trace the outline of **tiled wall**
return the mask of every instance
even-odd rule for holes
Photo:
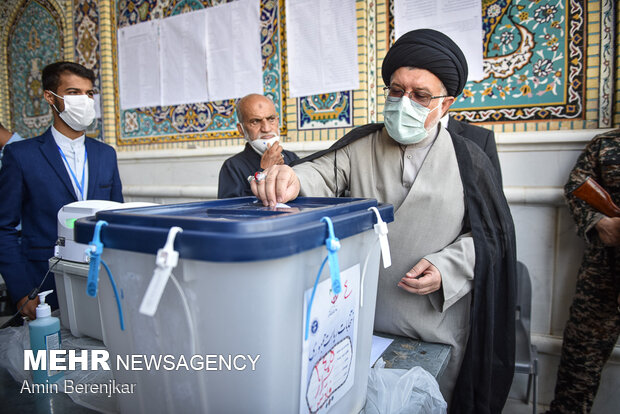
[[[14,0],[0,3],[0,91],[5,98],[0,103],[0,119],[25,136],[33,136],[45,129],[47,118],[25,125],[21,108],[43,111],[47,108],[32,81],[28,84],[28,74],[58,58],[73,59],[95,70],[102,94],[104,118],[89,130],[89,135],[102,137],[121,151],[163,150],[167,149],[228,147],[242,143],[235,129],[234,100],[169,107],[140,108],[127,111],[119,110],[116,52],[116,31],[119,27],[178,14],[221,3],[209,0],[116,0],[112,1],[74,0]],[[479,82],[469,82],[454,109],[457,116],[474,121],[484,120],[484,126],[499,132],[530,132],[564,129],[596,129],[620,124],[618,112],[619,101],[618,58],[612,33],[619,20],[614,0],[544,0],[533,2],[526,0],[492,0],[483,2],[483,25],[485,32],[485,59],[503,59],[509,55],[529,54],[525,66],[506,59],[503,73],[497,72]],[[383,56],[393,40],[393,0],[358,0],[356,4],[360,89],[300,98],[288,97],[286,54],[286,13],[283,0],[260,0],[262,9],[264,87],[281,112],[282,132],[288,142],[336,140],[355,126],[382,120],[383,98],[380,72]],[[15,47],[27,42],[33,33],[43,40],[40,47],[27,49],[29,54],[17,54]],[[200,122],[180,125],[173,120],[190,112],[201,113]],[[522,39],[533,39],[534,47],[529,51]]]

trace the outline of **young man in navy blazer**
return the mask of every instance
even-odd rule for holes
[[[0,173],[0,272],[6,283],[11,298],[24,315],[34,320],[38,297],[28,300],[29,294],[41,284],[48,268],[48,259],[53,256],[57,233],[57,213],[62,206],[79,200],[96,199],[123,202],[122,187],[119,175],[115,150],[110,146],[91,138],[86,138],[84,132],[93,121],[95,116],[93,90],[95,78],[93,71],[73,62],[57,62],[44,67],[42,74],[42,83],[45,99],[52,108],[54,123],[43,135],[12,144],[5,148]],[[40,289],[42,291],[55,288],[53,275],[48,275]],[[45,300],[54,308],[58,307],[56,292]],[[16,228],[21,221],[21,241]]]

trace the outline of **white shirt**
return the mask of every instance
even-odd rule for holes
[[[440,120],[441,125],[445,128],[447,129],[450,116],[450,112],[448,111]]]
[[[75,139],[71,139],[62,134],[52,126],[51,128],[52,134],[57,145],[63,152],[66,160],[61,156],[66,169],[71,181],[78,200],[87,200],[88,178],[89,173],[87,160],[85,156],[85,134]],[[83,196],[79,189],[77,183],[81,183],[83,173],[84,173]],[[76,184],[76,179],[78,180]]]

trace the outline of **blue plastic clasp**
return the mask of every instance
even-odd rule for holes
[[[96,223],[96,224],[93,236],[93,240],[89,243],[89,248],[85,251],[89,258],[90,256],[89,270],[86,290],[88,295],[92,297],[96,297],[98,289],[99,277],[99,270],[101,262],[101,256],[103,249],[103,243],[101,242],[100,235],[102,227],[108,225],[107,221],[101,220]]]
[[[325,242],[328,253],[328,258],[330,273],[332,284],[332,290],[335,295],[339,294],[341,290],[340,274],[338,257],[337,253],[341,246],[339,239],[335,237],[332,220],[328,217],[324,217],[320,220],[326,223],[328,228],[328,236]]]

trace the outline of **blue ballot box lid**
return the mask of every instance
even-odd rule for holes
[[[182,258],[218,262],[233,262],[275,259],[295,254],[323,245],[327,236],[327,225],[320,219],[326,215],[332,220],[336,238],[343,239],[371,229],[377,221],[375,213],[368,209],[376,206],[385,222],[393,222],[393,206],[389,204],[380,204],[374,199],[352,198],[329,198],[299,197],[282,207],[271,208],[265,207],[253,196],[219,200],[116,210],[99,211],[93,216],[77,220],[74,227],[75,239],[78,243],[88,243],[92,240],[95,224],[100,220],[104,220],[109,224],[101,229],[101,240],[105,248],[109,248],[154,254],[165,244],[170,226],[182,227],[183,232],[177,235],[174,246]]]

